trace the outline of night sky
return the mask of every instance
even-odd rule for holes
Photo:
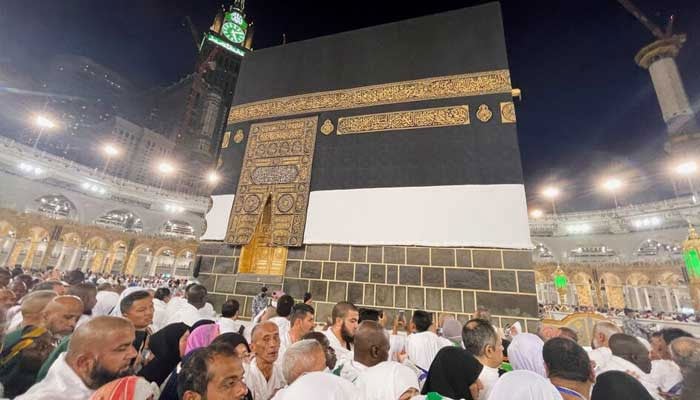
[[[503,1],[502,5],[513,87],[522,88],[523,100],[516,104],[520,142],[529,201],[531,206],[544,205],[538,193],[544,183],[553,182],[562,187],[565,195],[557,204],[560,210],[591,209],[610,206],[613,201],[596,189],[602,174],[623,173],[632,183],[620,199],[623,204],[672,196],[663,149],[666,133],[648,72],[635,65],[633,57],[640,48],[652,41],[652,35],[614,0],[561,1]],[[208,28],[222,0],[42,0],[36,1],[2,0],[0,4],[0,61],[38,74],[52,56],[65,53],[87,56],[127,77],[142,88],[172,83],[193,70],[197,50],[189,31],[182,23],[188,14],[201,32]],[[247,0],[246,13],[256,26],[254,49],[280,45],[285,32],[289,42],[480,4],[485,1],[452,1],[412,2],[388,0],[378,1],[333,1]],[[700,99],[700,0],[634,0],[646,15],[663,28],[670,14],[676,14],[675,32],[685,32],[689,39],[677,60],[688,95],[697,112]]]

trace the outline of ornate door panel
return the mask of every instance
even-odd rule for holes
[[[269,197],[271,205],[271,218],[268,226],[270,238],[269,245],[278,246],[302,246],[310,186],[311,173],[318,117],[303,118],[253,124],[251,126],[243,164],[226,237],[226,243],[245,245],[254,239],[258,222]],[[281,255],[273,253],[269,257],[274,260]]]

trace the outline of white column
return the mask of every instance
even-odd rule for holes
[[[676,306],[676,308],[674,311],[678,312],[681,308],[681,303],[680,305],[679,297],[677,289],[673,288],[674,289],[671,289],[672,294],[673,294]]]
[[[666,296],[667,308],[668,312],[673,312],[673,306],[671,300],[671,296],[669,288],[664,288],[664,291]]]
[[[87,272],[89,262],[93,254],[93,252],[92,250],[88,250],[85,255],[85,259],[81,268],[81,269],[83,272]]]
[[[651,310],[652,308],[649,298],[648,288],[646,287],[643,288],[645,301],[647,309]]]
[[[636,287],[633,287],[636,299],[636,307],[634,307],[638,310],[642,309],[641,301],[639,293],[639,288],[635,286]]]
[[[65,244],[61,243],[61,248],[58,259],[57,260],[55,268],[58,270],[63,270],[61,267],[65,254],[66,247]]]
[[[73,253],[68,266],[67,270],[69,271],[75,269],[75,265],[78,259],[79,252],[79,248],[74,247],[73,249]]]
[[[11,256],[14,250],[16,242],[16,238],[9,238],[4,244],[3,249],[7,249],[8,250],[6,255],[5,255],[1,261],[0,266],[6,266],[7,262]]]

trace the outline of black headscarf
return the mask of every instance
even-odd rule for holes
[[[240,344],[244,344],[248,352],[250,352],[250,348],[248,343],[246,339],[241,335],[237,333],[230,332],[219,335],[212,341],[211,345],[222,343],[226,344],[230,346],[234,349]]]
[[[422,390],[422,394],[427,394],[431,392],[435,392],[445,397],[457,399],[473,400],[469,388],[478,378],[483,368],[479,361],[465,350],[457,347],[449,346],[442,349],[438,352],[429,369],[427,378]]]
[[[627,399],[644,400],[653,400],[653,398],[642,384],[636,379],[625,372],[617,371],[610,371],[602,374],[597,377],[592,392],[591,400]]]
[[[196,322],[190,327],[189,331],[192,332],[197,328],[204,325],[214,324],[216,322],[215,321],[208,319],[201,319]]]
[[[138,375],[143,377],[151,382],[156,382],[159,386],[174,369],[180,361],[179,341],[183,334],[189,329],[187,325],[183,323],[174,323],[168,325],[155,333],[150,338],[149,348],[155,357],[139,371]]]

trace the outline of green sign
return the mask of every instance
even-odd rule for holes
[[[568,281],[567,277],[564,275],[555,275],[554,278],[554,284],[557,289],[562,289],[567,287]]]
[[[700,257],[697,250],[693,248],[686,251],[683,253],[685,263],[689,276],[694,277],[700,277]]]
[[[242,50],[229,43],[217,36],[210,33],[207,36],[207,40],[212,42],[221,47],[229,51],[244,57],[246,53]]]
[[[242,14],[236,10],[234,10],[225,14],[221,32],[227,39],[236,44],[241,44],[245,39],[246,33],[248,26]]]

